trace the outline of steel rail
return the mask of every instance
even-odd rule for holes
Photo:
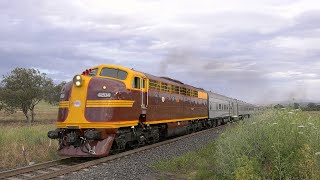
[[[57,165],[59,165],[61,161],[64,161],[72,158],[68,157],[67,158],[63,158],[56,160],[46,162],[37,164],[30,166],[23,167],[6,171],[0,172],[0,179],[3,179],[9,177],[16,176],[21,174],[30,172],[38,170],[45,168],[51,167]]]

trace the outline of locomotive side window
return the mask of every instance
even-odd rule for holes
[[[174,93],[179,94],[179,88],[181,87],[177,86],[174,86]]]
[[[101,71],[100,76],[104,76],[118,79],[123,80],[125,80],[127,77],[127,72],[117,69],[111,68],[103,68]]]
[[[140,89],[140,78],[138,77],[134,77],[133,83],[132,87],[135,88]]]
[[[142,88],[145,88],[146,86],[146,82],[144,78],[142,81]]]
[[[168,91],[168,84],[166,83],[161,83],[161,91],[169,92]]]
[[[186,95],[186,88],[184,87],[180,87],[180,94],[185,95]]]

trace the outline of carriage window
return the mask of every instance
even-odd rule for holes
[[[123,80],[125,80],[127,77],[127,72],[126,72],[122,70],[111,68],[103,68],[101,71],[100,76],[104,76],[118,79]]]
[[[140,89],[140,78],[138,77],[134,77],[133,84],[133,86],[131,87],[135,88]]]
[[[223,109],[222,108],[222,105],[220,103],[219,105],[219,110]]]

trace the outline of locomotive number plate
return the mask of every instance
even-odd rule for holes
[[[98,93],[97,96],[101,98],[110,98],[111,97],[111,93],[109,92],[105,93]]]

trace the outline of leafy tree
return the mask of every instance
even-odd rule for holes
[[[30,123],[34,121],[34,114],[35,116],[34,110],[35,106],[42,100],[46,99],[47,96],[52,93],[52,90],[54,86],[52,80],[45,75],[47,74],[42,73],[38,70],[34,69],[18,68],[13,69],[8,75],[4,76],[1,84],[0,95],[0,105],[5,111],[13,113],[20,109],[24,113],[26,120]]]
[[[310,104],[309,102],[305,108],[303,108],[303,110],[308,111],[320,111],[320,105],[312,102],[310,102]]]
[[[310,110],[316,109],[317,105],[316,107],[316,103],[313,103],[311,102],[307,104],[308,109],[312,109]]]
[[[274,106],[274,108],[279,109],[284,108],[284,106],[280,104],[278,104]]]
[[[46,96],[45,100],[51,104],[52,105],[58,105],[60,98],[61,93],[61,89],[66,85],[66,82],[64,81],[59,84],[53,86],[55,87],[52,87],[52,89],[51,93]]]
[[[300,104],[298,103],[294,103],[293,106],[294,109],[299,109],[300,108]]]

